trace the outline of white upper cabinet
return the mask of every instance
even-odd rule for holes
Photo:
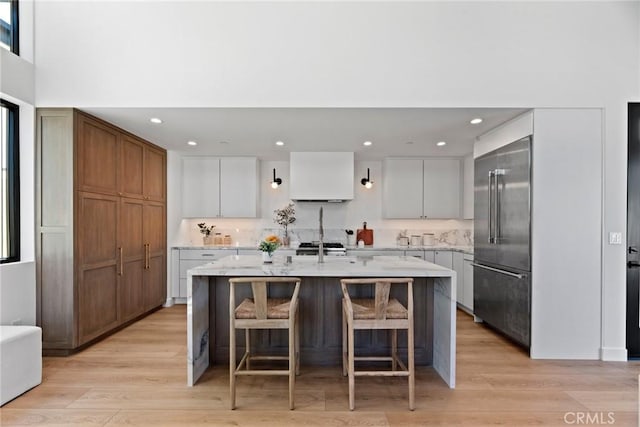
[[[424,218],[460,218],[461,191],[461,171],[459,159],[446,159],[435,158],[424,160],[424,205],[423,212]]]
[[[463,179],[463,219],[474,219],[474,159],[472,154],[464,158]]]
[[[183,183],[182,187],[183,211],[183,217],[218,217],[220,210],[220,165],[219,158],[213,157],[183,157],[182,162],[183,169],[182,174]]]
[[[386,158],[383,165],[383,217],[388,219],[433,218],[459,218],[461,201],[461,167],[459,159],[441,158],[415,159]]]
[[[258,203],[258,162],[257,158],[251,157],[240,157],[236,158],[220,158],[220,216],[227,217],[243,218],[244,217],[253,218],[257,217]]]
[[[397,159],[389,158],[384,160],[383,169],[383,218],[422,218],[423,214],[423,202],[422,198],[423,188],[423,159]]]
[[[257,197],[258,161],[255,157],[206,157],[183,157],[183,169],[182,173],[183,183],[183,217],[192,218],[226,217],[241,218],[257,218],[258,195]]]

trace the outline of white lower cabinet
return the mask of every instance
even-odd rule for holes
[[[382,256],[404,256],[404,249],[381,249],[377,250],[367,249],[348,249],[347,252],[347,256],[365,257]]]
[[[435,253],[435,260],[434,262],[439,265],[450,269],[453,269],[453,262],[452,251],[444,250],[436,250]]]
[[[178,298],[178,302],[186,302],[187,294],[187,271],[192,268],[211,262],[229,255],[233,255],[237,254],[237,249],[193,249],[183,248],[177,249],[172,249],[171,297],[175,299]]]
[[[463,284],[463,288],[464,298],[462,301],[462,305],[468,309],[472,314],[474,309],[474,300],[473,296],[474,292],[473,283],[473,268],[472,264],[474,259],[472,255],[464,254],[464,263]]]
[[[425,250],[424,253],[424,260],[434,263],[435,263],[435,250]]]
[[[460,304],[464,297],[464,257],[463,253],[459,252],[453,252],[452,255],[453,265],[453,269],[456,273],[456,300]]]

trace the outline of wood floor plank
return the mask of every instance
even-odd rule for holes
[[[349,426],[354,427],[384,427],[389,426],[386,415],[382,412],[369,412],[365,413],[349,412],[315,412],[311,413],[297,410],[291,411],[277,411],[273,410],[263,411],[247,411],[237,410],[215,411],[211,410],[181,411],[172,410],[156,411],[135,411],[125,410],[120,412],[110,420],[107,426],[111,427],[124,426],[144,426],[167,427],[202,426],[202,425],[217,426],[264,427],[296,426],[325,427]]]
[[[115,416],[118,411],[114,410],[103,410],[99,411],[93,410],[46,409],[13,409],[4,407],[0,411],[0,423],[3,427],[16,426],[39,426],[56,427],[104,426],[109,420]]]
[[[567,414],[613,414],[616,426],[638,425],[638,381],[640,362],[617,363],[597,361],[532,360],[524,350],[463,313],[458,313],[457,362],[457,389],[451,390],[431,367],[419,366],[416,370],[416,412],[408,411],[408,386],[405,378],[356,378],[356,411],[348,411],[348,380],[342,376],[340,367],[301,366],[301,374],[296,379],[296,410],[288,411],[288,386],[286,377],[241,377],[238,382],[237,411],[228,410],[228,365],[216,365],[207,370],[195,387],[186,387],[186,306],[176,306],[160,310],[100,342],[70,357],[46,357],[43,364],[43,383],[0,409],[2,426],[17,425],[110,425],[196,426],[203,425],[272,426],[402,426],[567,425],[563,417]]]

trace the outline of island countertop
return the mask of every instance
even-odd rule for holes
[[[256,255],[231,255],[213,262],[188,270],[188,275],[226,276],[289,276],[312,277],[344,277],[348,276],[361,277],[451,277],[455,275],[454,271],[430,262],[409,256],[375,256],[371,257],[325,256],[323,263],[318,263],[317,256],[291,256],[291,262],[287,264],[285,256],[274,256],[274,263],[262,263],[261,257]]]
[[[291,262],[283,255],[275,255],[273,264],[265,264],[259,255],[230,255],[187,271],[187,384],[193,387],[211,363],[228,363],[229,322],[228,289],[229,277],[291,276],[303,278],[300,290],[301,310],[301,358],[303,364],[339,364],[341,360],[341,302],[340,277],[406,277],[414,279],[415,360],[417,364],[431,366],[451,388],[455,388],[456,320],[456,272],[412,256],[324,256],[324,263],[318,263],[318,256],[290,256]],[[360,340],[360,349],[366,352],[389,349],[384,335],[370,334]],[[282,343],[273,335],[261,340],[266,349],[282,350]]]

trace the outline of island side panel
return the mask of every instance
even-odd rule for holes
[[[433,351],[433,366],[436,371],[451,388],[455,388],[456,342],[456,279],[455,274],[451,277],[436,278],[434,285],[434,311],[433,330],[434,336],[433,340],[434,344]]]
[[[187,381],[187,386],[193,386],[196,382],[209,366],[209,350],[210,340],[209,333],[210,329],[209,306],[210,299],[209,284],[209,277],[205,276],[193,276],[189,273],[187,281],[187,366],[188,370]]]

